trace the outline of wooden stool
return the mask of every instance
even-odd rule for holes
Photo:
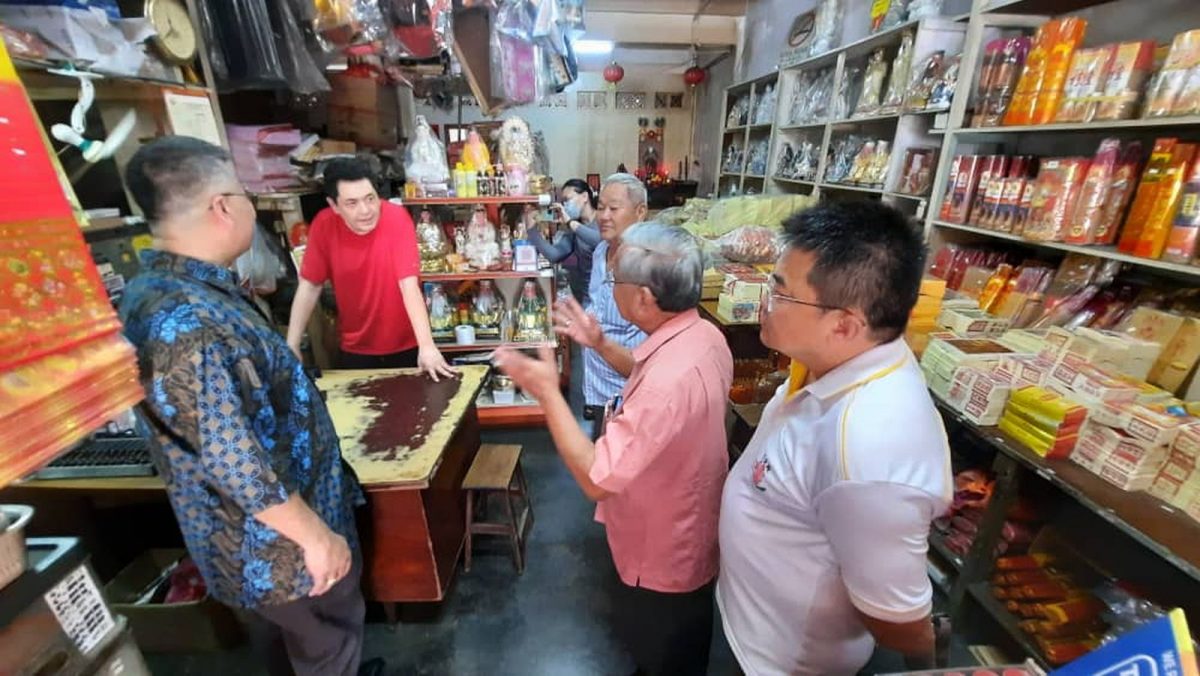
[[[471,566],[473,534],[506,535],[512,539],[514,564],[519,575],[524,572],[524,547],[528,531],[533,523],[533,514],[527,488],[519,462],[522,449],[520,445],[482,444],[463,481],[462,487],[466,492],[466,528],[464,570],[469,571]],[[479,500],[486,500],[488,495],[494,492],[504,492],[503,501],[508,519],[504,522],[474,521],[475,503]],[[524,509],[518,513],[514,499],[517,495],[524,501]]]

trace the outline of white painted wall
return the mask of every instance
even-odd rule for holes
[[[693,177],[699,182],[697,194],[702,196],[716,191],[715,185],[719,164],[721,132],[723,125],[724,89],[733,83],[734,58],[729,57],[710,67],[707,80],[697,88],[697,111],[694,129],[694,138],[695,157],[700,163],[699,170],[693,164]]]
[[[616,90],[608,89],[601,73],[582,72],[578,81],[566,90],[567,106],[563,108],[524,106],[501,112],[500,119],[514,114],[525,119],[533,130],[543,132],[548,147],[551,175],[558,184],[570,178],[584,178],[589,172],[605,176],[616,171],[618,164],[623,163],[632,171],[637,165],[638,117],[648,117],[652,128],[655,117],[665,117],[664,160],[674,176],[679,164],[688,153],[693,134],[692,119],[692,96],[688,95],[681,75],[665,73],[661,66],[643,68],[626,65],[626,74]],[[457,110],[446,112],[417,101],[414,113],[426,116],[431,123],[470,123],[487,119],[476,106],[463,106],[461,121]],[[576,108],[577,91],[608,91],[606,110],[580,110]],[[643,92],[647,93],[647,107],[639,110],[616,110],[614,91]],[[682,109],[654,109],[653,94],[659,92],[686,92]]]

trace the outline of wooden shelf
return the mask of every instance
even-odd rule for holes
[[[763,180],[767,177],[765,175],[753,174],[744,174],[742,178],[749,179],[759,180]]]
[[[545,414],[540,406],[513,405],[515,406],[490,406],[477,408],[478,416],[481,426],[491,429],[498,428],[521,427],[540,426],[545,424]]]
[[[75,70],[97,74],[103,77],[94,81],[97,99],[111,99],[160,97],[163,90],[185,91],[203,94],[212,93],[208,87],[179,81],[148,77],[108,73],[74,65]],[[79,94],[79,87],[77,78],[52,72],[52,70],[73,68],[71,63],[13,58],[13,62],[32,100],[54,100],[75,101]]]
[[[931,392],[939,408],[958,424],[972,431],[985,443],[1016,460],[1136,541],[1195,580],[1200,581],[1200,524],[1169,505],[1145,493],[1124,491],[1069,460],[1046,460],[1009,437],[997,428],[975,426]]]
[[[771,176],[772,180],[783,183],[804,186],[815,187],[819,184],[815,181],[811,181],[785,178],[776,176]]]
[[[740,126],[728,127],[723,130],[723,133],[727,133],[740,132],[745,131],[746,127],[744,124]]]
[[[1050,669],[1036,643],[1020,629],[1017,618],[1010,613],[999,600],[994,597],[987,582],[974,583],[968,587],[969,593],[988,614],[992,616],[1005,632],[1030,656],[1044,669]]]
[[[823,189],[831,189],[851,191],[879,195],[883,195],[884,191],[881,189],[869,188],[847,184],[831,183],[820,183],[819,186]]]
[[[952,229],[1017,243],[1030,247],[1070,252],[1119,261],[1139,266],[1191,277],[1200,277],[1200,267],[1196,266],[1139,257],[1121,252],[1112,246],[1090,245],[1076,245],[1059,242],[1049,242],[1029,240],[1021,236],[974,226],[934,220],[930,223],[936,227]]]
[[[555,341],[521,342],[479,341],[470,345],[462,345],[455,343],[434,343],[438,350],[443,353],[474,352],[479,352],[499,349],[504,347],[518,349],[535,349],[543,347],[557,347]]]
[[[768,130],[773,127],[773,123],[760,123],[747,126],[751,132],[755,131]]]
[[[1200,116],[1188,116],[1079,123],[986,127],[972,127],[949,130],[945,133],[961,136],[988,136],[1012,134],[1079,132],[1088,132],[1100,134],[1111,134],[1114,130],[1133,129],[1157,129],[1179,127],[1200,126]]]
[[[805,123],[800,123],[790,124],[779,127],[779,130],[784,131],[789,131],[807,129],[818,128],[823,127],[828,124],[828,121],[822,120],[824,121],[817,121]]]
[[[516,271],[506,270],[454,273],[420,273],[420,280],[431,282],[464,281],[471,281],[501,279],[518,279],[535,278],[546,279],[553,278],[554,274],[552,268],[533,272]]]
[[[533,195],[527,196],[450,197],[402,198],[397,198],[401,206],[453,205],[460,205],[464,206],[477,205],[533,204],[540,204],[544,198],[548,204],[551,200],[549,195]]]
[[[855,57],[867,54],[877,48],[899,40],[905,30],[916,29],[922,21],[930,21],[930,19],[907,21],[890,29],[878,32],[842,46],[837,47],[822,54],[811,56],[787,66],[781,66],[780,71],[814,69],[832,65],[837,59],[838,55],[844,52],[850,57]]]
[[[830,127],[842,127],[875,122],[882,122],[899,120],[901,113],[893,113],[889,114],[858,116],[829,122]]]

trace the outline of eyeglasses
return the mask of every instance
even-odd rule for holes
[[[616,281],[611,271],[607,272],[605,277],[603,280],[603,284],[611,287],[620,284],[636,284],[633,282],[620,281]]]
[[[845,310],[845,308],[812,302],[799,299],[789,295],[778,292],[776,279],[773,276],[768,278],[767,284],[763,288],[761,301],[765,306],[767,312],[771,312],[775,310],[775,301],[778,300],[800,305],[812,307],[828,311],[833,310]]]

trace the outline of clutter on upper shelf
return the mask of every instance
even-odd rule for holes
[[[819,149],[815,143],[806,140],[799,143],[798,147],[793,147],[791,142],[783,141],[775,173],[775,177],[792,180],[815,181],[819,162]]]

